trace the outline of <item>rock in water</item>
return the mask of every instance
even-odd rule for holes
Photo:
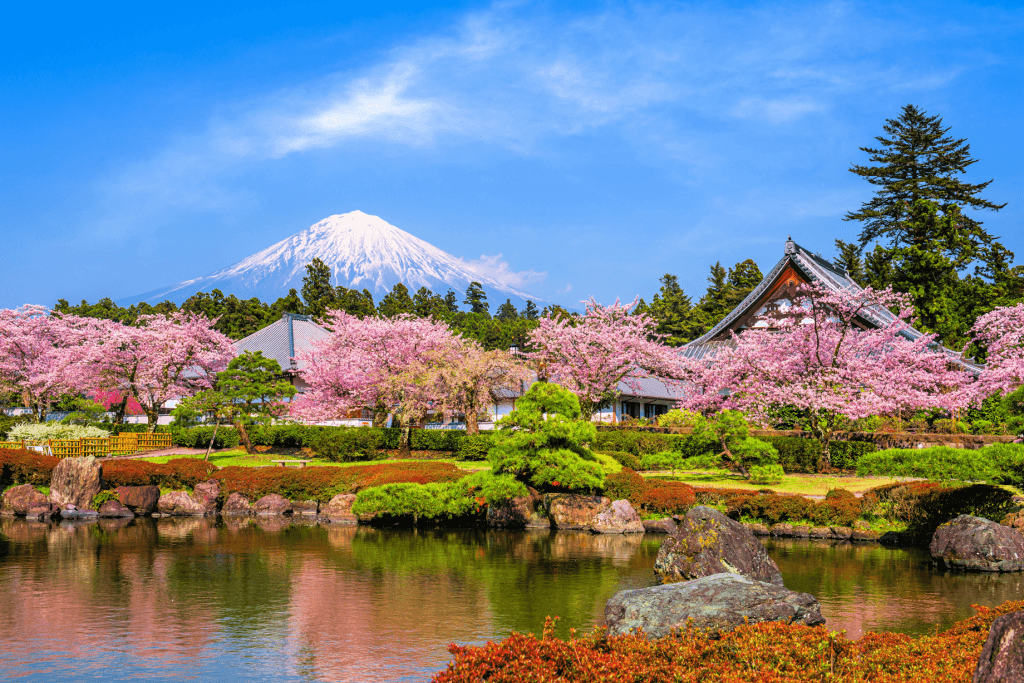
[[[595,518],[609,506],[611,502],[608,498],[575,494],[545,494],[544,499],[544,506],[552,527],[559,530],[592,530]]]
[[[721,573],[685,582],[619,592],[606,603],[605,620],[609,628],[608,635],[621,635],[640,628],[650,637],[661,637],[691,624],[694,628],[730,631],[745,623],[776,621],[789,624],[819,625],[824,623],[818,602],[812,595],[788,590],[781,586],[730,573]]]
[[[119,502],[137,515],[143,516],[150,514],[156,510],[160,494],[159,487],[152,485],[144,486],[123,486],[116,489]]]
[[[87,457],[70,457],[61,459],[52,472],[50,497],[52,502],[62,507],[71,505],[80,510],[90,509],[92,505],[92,499],[102,489],[102,466],[93,456]]]
[[[356,498],[356,494],[338,494],[333,497],[320,511],[321,516],[327,519],[331,524],[352,525],[358,524],[358,520],[356,516],[351,510],[353,504]]]
[[[50,502],[46,495],[37,491],[32,485],[24,484],[10,488],[4,492],[0,506],[0,514],[9,515],[27,515],[31,509],[46,507]]]
[[[947,569],[971,571],[1006,572],[1024,571],[1024,536],[1016,530],[982,518],[966,515],[962,515],[940,526],[935,532],[929,547],[933,560]]]
[[[233,492],[227,498],[222,508],[222,514],[229,515],[247,515],[251,514],[251,504],[248,498],[237,492]]]
[[[269,494],[257,500],[252,506],[253,513],[261,516],[282,515],[292,511],[291,501],[277,494]]]
[[[292,510],[293,516],[307,516],[314,517],[317,515],[319,506],[318,501],[314,500],[292,500],[290,503]]]
[[[158,509],[161,514],[173,516],[204,516],[207,512],[206,506],[203,502],[197,501],[186,491],[172,491],[165,494],[161,495],[158,501]]]
[[[220,494],[220,484],[216,479],[212,479],[206,482],[200,483],[195,486],[191,497],[197,502],[203,505],[206,513],[211,514],[217,512],[218,501]]]
[[[756,537],[740,523],[730,519],[716,510],[703,506],[698,506],[689,510],[677,523],[677,531],[666,539],[662,545],[655,562],[655,573],[666,583],[689,580],[721,573],[739,574],[755,580],[782,586],[783,582],[780,571]]]
[[[986,642],[981,653],[972,683],[1018,683],[1024,680],[1024,612],[1016,612],[1003,615],[995,619],[992,625]]]
[[[100,518],[133,518],[136,514],[116,500],[107,500],[101,504],[98,512]]]
[[[658,520],[646,520],[642,522],[645,532],[649,533],[668,534],[672,534],[676,532],[677,526],[674,520],[670,517],[666,517]]]
[[[591,530],[596,533],[610,533],[614,534],[635,533],[644,533],[645,529],[640,517],[628,500],[616,500],[611,503],[609,507],[596,515],[592,523]]]

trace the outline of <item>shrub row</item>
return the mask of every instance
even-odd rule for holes
[[[31,484],[35,486],[49,486],[53,470],[59,461],[59,459],[26,449],[6,449],[0,449],[0,491],[14,484]]]
[[[695,492],[693,487],[680,482],[657,480],[646,480],[628,467],[605,478],[605,495],[614,499],[627,499],[642,513],[671,515],[684,513],[696,504]]]
[[[978,484],[967,486],[945,486],[929,482],[909,482],[892,484],[872,489],[865,493],[863,499],[864,513],[908,523],[910,532],[922,540],[929,539],[938,526],[962,514],[972,515],[998,521],[1011,511],[1013,504],[1013,494],[1001,487],[985,484]]]
[[[773,445],[779,453],[779,463],[787,473],[817,473],[821,452],[821,444],[818,440],[783,436],[759,436],[758,438]],[[847,441],[838,441],[830,443],[830,455],[833,468],[844,470],[854,470],[862,457],[877,450],[877,445],[871,442]]]
[[[994,444],[976,450],[960,449],[940,446],[923,449],[888,449],[869,454],[861,458],[857,464],[857,474],[868,475],[919,477],[935,481],[981,481],[989,483],[1018,485],[1024,481],[1024,444]]]
[[[994,609],[975,607],[978,615],[955,624],[946,632],[916,637],[893,633],[868,633],[858,640],[849,640],[842,632],[832,632],[826,627],[811,627],[773,622],[745,625],[722,635],[689,628],[677,636],[654,639],[639,635],[607,637],[605,630],[567,641],[554,637],[554,621],[549,617],[541,637],[516,633],[501,641],[481,645],[449,646],[454,660],[433,678],[433,683],[476,683],[480,681],[607,683],[638,680],[648,683],[760,683],[846,681],[853,683],[918,683],[922,681],[943,681],[947,683],[970,683],[991,625],[995,617],[1024,609],[1024,602],[1008,602]]]
[[[153,485],[165,488],[190,488],[201,482],[209,480],[211,476],[218,468],[211,463],[194,458],[177,458],[161,464],[132,459],[110,460],[103,463],[103,478],[108,488],[116,488],[122,486],[138,486]]]

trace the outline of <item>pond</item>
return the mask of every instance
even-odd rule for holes
[[[148,681],[424,681],[449,661],[448,643],[481,643],[516,631],[539,631],[546,615],[559,615],[559,634],[601,623],[605,601],[620,589],[654,585],[652,568],[662,537],[467,530],[416,531],[293,524],[282,520],[140,519],[52,525],[0,518],[0,628],[4,632],[0,679],[71,681],[130,676]],[[817,595],[830,628],[847,630],[852,637],[871,629],[926,634],[972,614],[971,603],[993,605],[1024,596],[1024,579],[1019,575],[956,575],[932,570],[922,550],[803,541],[765,541],[789,587]]]

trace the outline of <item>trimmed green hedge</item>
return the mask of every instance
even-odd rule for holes
[[[761,436],[755,437],[773,445],[779,453],[779,462],[787,473],[816,473],[821,451],[821,443],[816,439],[808,439],[797,437],[775,436]],[[832,441],[831,446],[831,459],[833,467],[844,470],[855,470],[860,457],[877,450],[877,445],[871,442],[847,441]]]

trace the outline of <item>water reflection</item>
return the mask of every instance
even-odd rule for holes
[[[197,680],[370,681],[425,680],[448,661],[447,643],[479,643],[518,631],[539,631],[546,615],[560,615],[560,634],[600,624],[605,601],[620,589],[654,584],[652,570],[660,536],[595,536],[585,533],[500,532],[477,530],[412,531],[291,524],[281,519],[164,519],[51,524],[0,519],[0,625],[6,637],[0,656],[0,678],[80,680],[114,672],[150,680]],[[941,574],[924,566],[922,552],[822,543],[769,541],[789,587],[818,595],[830,626],[858,634],[862,629],[928,631],[970,614],[970,603],[995,604],[1020,597],[1021,577]]]

